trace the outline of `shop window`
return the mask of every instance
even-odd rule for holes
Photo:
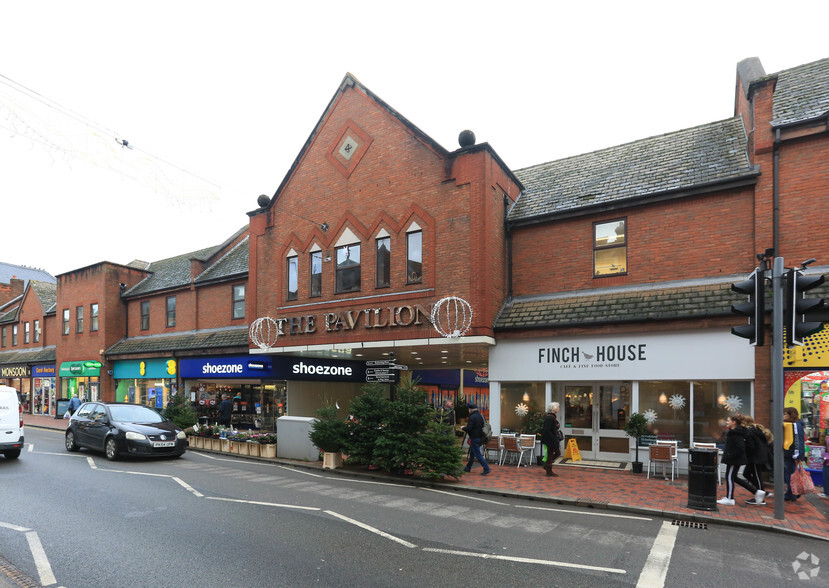
[[[414,284],[422,282],[422,231],[412,231],[407,234],[407,284]]]
[[[501,432],[525,432],[529,434],[535,434],[538,423],[542,422],[546,412],[545,397],[545,382],[522,382],[514,383],[506,382],[501,384]]]
[[[287,300],[297,300],[298,296],[298,257],[294,255],[287,258],[287,282],[288,286],[287,291]]]
[[[27,322],[24,325],[24,344],[26,344],[30,343],[30,324],[31,323]]]
[[[360,243],[348,245],[336,248],[336,293],[342,293],[359,291],[361,286]]]
[[[166,327],[176,327],[176,296],[171,296],[166,298]]]
[[[693,382],[693,442],[702,442],[724,444],[725,440],[726,422],[727,417],[735,413],[752,414],[751,389],[750,381],[721,381],[719,382]]]
[[[92,303],[90,306],[90,331],[93,332],[98,331],[98,303]]]
[[[310,282],[309,297],[321,297],[322,281],[322,251],[315,251],[310,254]]]
[[[382,237],[376,239],[376,287],[390,287],[390,237]]]
[[[593,223],[593,230],[594,268],[593,273],[594,277],[599,277],[624,274],[627,272],[626,261],[627,244],[626,237],[626,219],[618,219],[609,222]]]
[[[662,440],[679,441],[679,447],[689,448],[691,421],[691,386],[689,381],[660,381],[658,382],[639,382],[639,411],[645,415],[649,423],[648,429],[655,439]]]
[[[150,301],[142,301],[140,305],[140,325],[141,330],[148,330],[150,322]]]
[[[76,333],[82,333],[83,331],[84,323],[83,325],[84,319],[84,306],[76,306]]]
[[[18,325],[13,325],[12,328],[12,346],[16,346],[18,343]]]
[[[34,320],[33,329],[33,333],[34,337],[33,338],[35,343],[39,342],[40,338],[40,324],[39,320]]]
[[[7,333],[7,327],[2,327],[2,331],[0,331],[0,347],[6,347]]]
[[[63,309],[62,314],[62,335],[69,335],[70,323],[70,313],[69,309]]]
[[[245,317],[245,284],[238,284],[233,286],[232,291],[232,319],[241,319]]]

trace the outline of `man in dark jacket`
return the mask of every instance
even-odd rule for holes
[[[486,475],[490,473],[490,468],[481,451],[483,435],[483,428],[485,421],[483,417],[478,410],[477,405],[473,404],[468,405],[470,413],[468,420],[467,425],[461,428],[469,435],[470,455],[468,463],[463,471],[470,472],[476,458],[484,469],[481,475]]]
[[[227,394],[222,394],[222,400],[218,406],[219,419],[218,420],[220,426],[230,426],[232,417],[233,405]]]

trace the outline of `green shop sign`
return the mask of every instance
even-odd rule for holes
[[[59,377],[75,377],[98,376],[100,375],[101,362],[96,361],[77,361],[73,362],[67,362],[61,363],[59,370]]]

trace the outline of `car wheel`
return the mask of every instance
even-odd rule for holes
[[[4,455],[6,459],[13,460],[19,458],[21,451],[20,449],[15,449],[13,450],[9,450],[4,452]]]
[[[65,446],[67,451],[72,452],[76,452],[79,450],[79,446],[75,442],[75,437],[73,431],[67,431],[65,437]]]
[[[105,443],[105,450],[106,458],[111,461],[117,460],[119,456],[119,453],[116,439],[113,437],[108,437]]]

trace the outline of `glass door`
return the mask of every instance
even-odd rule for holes
[[[594,459],[594,425],[593,421],[594,407],[594,384],[585,385],[564,385],[563,419],[564,445],[562,449],[562,456],[566,451],[570,439],[575,439],[582,459]]]
[[[627,382],[621,383],[609,383],[597,384],[597,391],[594,395],[597,405],[594,411],[597,415],[596,429],[594,431],[594,454],[599,460],[619,461],[626,462],[630,460],[629,455],[630,440],[624,432],[624,427],[630,413],[631,399],[631,384]]]
[[[564,386],[563,427],[566,441],[561,453],[566,452],[569,439],[575,439],[581,458],[585,459],[627,462],[629,458],[629,440],[623,429],[630,413],[631,395],[631,383],[615,383],[568,384]]]

